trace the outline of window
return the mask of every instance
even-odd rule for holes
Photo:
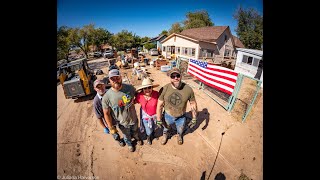
[[[256,67],[258,67],[260,59],[258,59],[254,58],[253,63],[252,65]]]
[[[167,48],[167,52],[171,52],[171,47],[169,45]]]
[[[176,47],[177,54],[180,54],[180,47]]]
[[[228,49],[226,49],[224,53],[224,56],[230,56],[230,50]]]
[[[245,63],[249,64],[250,65],[256,66],[258,65],[254,65],[259,63],[257,62],[259,61],[255,62],[253,57],[245,55],[243,55],[243,57],[242,62]],[[254,59],[257,60],[259,59]]]
[[[243,56],[242,61],[243,63],[247,63],[248,56],[244,55]]]
[[[188,48],[185,48],[184,53],[186,55],[188,55]]]
[[[248,64],[252,65],[253,57],[251,57],[249,56],[247,61],[247,65]]]
[[[200,57],[213,57],[213,54],[214,50],[204,49],[202,49],[200,53]]]
[[[164,53],[166,49],[164,45],[163,48]]]
[[[213,57],[214,51],[215,50],[207,50],[207,57]]]
[[[225,35],[225,43],[227,40],[227,35]]]
[[[195,57],[195,48],[192,48],[191,50],[192,52],[191,51],[191,56]]]

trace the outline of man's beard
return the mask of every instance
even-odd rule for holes
[[[104,90],[100,91],[98,91],[99,95],[101,95],[101,96],[105,94],[106,90],[105,88]]]
[[[122,81],[120,81],[116,83],[112,83],[111,86],[115,89],[119,90],[120,89],[122,85]]]
[[[171,82],[171,83],[175,88],[179,89],[181,84],[181,80],[178,82]]]

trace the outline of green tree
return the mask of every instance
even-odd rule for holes
[[[58,28],[57,33],[57,61],[63,59],[69,60],[68,59],[68,55],[70,51],[72,43],[71,42],[70,38],[71,28],[70,28],[66,26],[62,26]]]
[[[111,42],[112,46],[113,46],[118,50],[125,50],[125,49],[134,47],[136,44],[135,39],[136,39],[135,35],[130,32],[126,30],[122,30],[122,31],[118,33],[113,36],[112,35]]]
[[[187,19],[183,22],[184,26],[184,29],[198,28],[201,27],[214,26],[214,24],[211,20],[207,11],[205,10],[201,10],[193,13],[192,12],[188,12],[186,15]]]
[[[154,48],[157,46],[155,44],[151,43],[148,43],[144,44],[144,47],[148,50],[152,49],[150,48]]]
[[[247,10],[244,9],[240,6],[236,11],[234,15],[234,17],[238,22],[237,26],[235,30],[240,40],[244,45],[247,48],[253,49],[257,49],[261,50],[262,49],[263,39],[263,17],[256,10],[252,8],[248,8]]]
[[[178,33],[182,32],[183,28],[181,25],[182,24],[178,22],[173,24],[172,24],[168,34],[170,35],[170,34],[174,33]]]
[[[102,28],[98,28],[93,30],[93,34],[92,45],[98,48],[97,50],[101,50],[101,45],[108,43],[109,43],[110,40],[112,35],[110,32]]]
[[[149,41],[151,38],[144,36],[146,37],[142,37],[141,40],[141,42],[142,44]]]
[[[168,31],[167,30],[163,30],[158,36],[164,35],[168,35]]]
[[[72,45],[74,45],[81,48],[81,49],[85,54],[86,58],[88,58],[89,46],[90,45],[94,44],[94,31],[95,33],[94,25],[92,24],[87,25],[83,26],[83,28],[72,28],[70,34],[69,38],[70,38]]]

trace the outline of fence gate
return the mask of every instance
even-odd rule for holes
[[[216,102],[227,111],[230,112],[233,117],[244,122],[246,118],[247,118],[258,95],[262,81],[258,80],[242,74],[238,73],[234,87],[232,93],[227,93],[221,89],[215,88],[204,83],[203,81],[187,72],[190,60],[186,58],[178,57],[177,60],[177,68],[179,68],[182,73],[182,81],[190,86],[201,90],[208,96]],[[261,96],[261,92],[260,94],[259,98]]]

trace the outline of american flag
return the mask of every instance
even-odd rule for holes
[[[236,82],[238,74],[234,71],[230,69],[212,64],[210,63],[197,60],[193,59],[191,59],[190,58],[187,72],[195,77],[200,81],[209,86],[217,89],[230,95],[231,95],[234,89]]]

